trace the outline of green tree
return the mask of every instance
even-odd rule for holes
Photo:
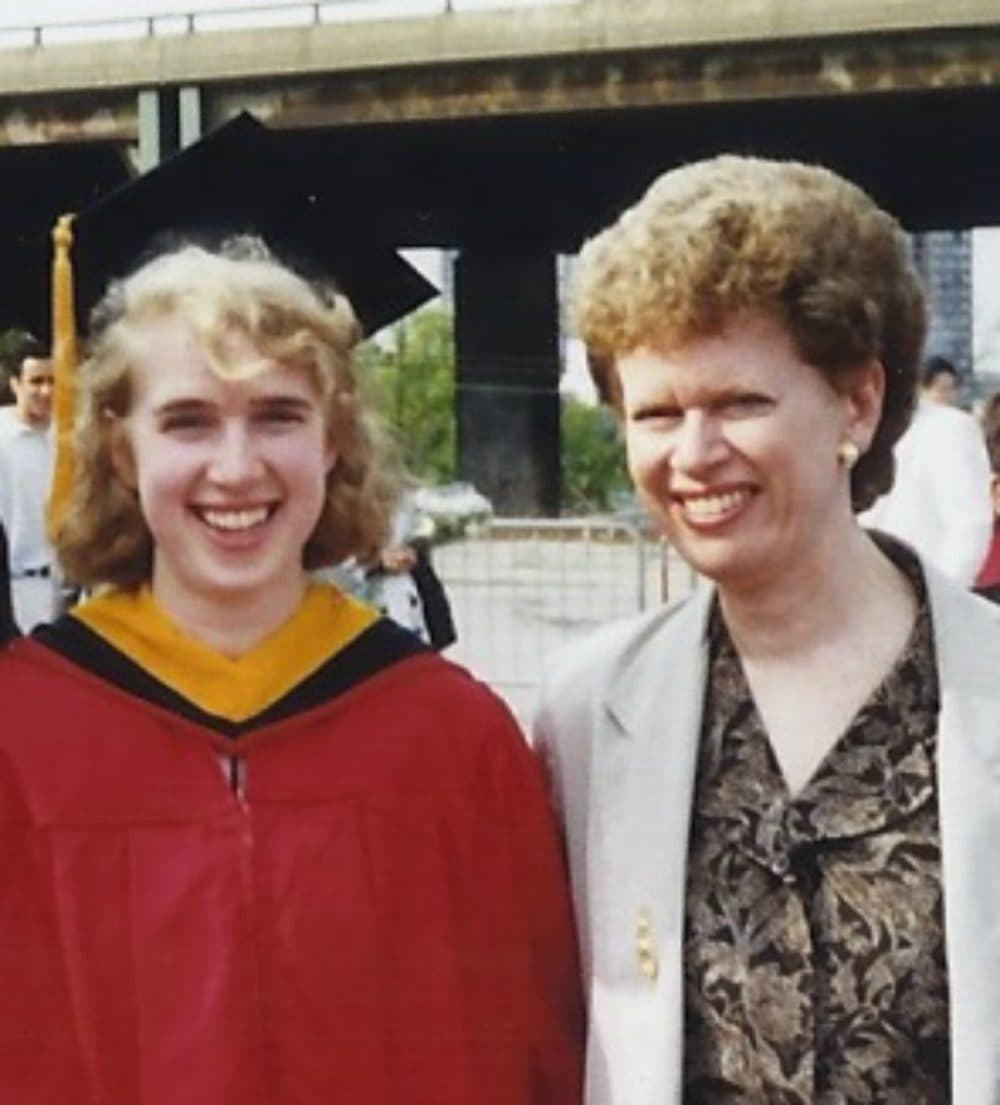
[[[431,483],[443,483],[455,479],[455,357],[452,314],[444,308],[434,307],[419,311],[394,325],[391,344],[366,343],[359,352],[359,375],[365,388],[393,432],[408,470],[419,479]]]
[[[433,484],[453,481],[456,473],[455,390],[455,354],[452,312],[439,305],[418,311],[395,325],[388,340],[366,342],[358,352],[358,373],[361,384],[392,431],[407,470],[421,481]],[[561,406],[561,457],[564,512],[577,513],[605,511],[614,506],[615,498],[630,488],[618,426],[610,412],[567,396]]]
[[[572,397],[565,397],[561,409],[561,442],[563,510],[569,513],[587,513],[607,510],[613,506],[615,497],[627,491],[630,486],[623,445],[617,424],[609,410],[602,406],[592,406]]]

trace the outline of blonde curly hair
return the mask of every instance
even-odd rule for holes
[[[926,324],[924,296],[903,229],[860,188],[823,167],[727,154],[671,170],[659,177],[634,207],[584,245],[576,269],[570,310],[571,320],[586,345],[592,374],[603,400],[621,409],[615,359],[642,347],[669,349],[696,338],[717,335],[737,317],[770,316],[786,330],[802,359],[819,370],[835,389],[849,371],[878,358],[885,370],[886,389],[881,420],[871,446],[851,472],[853,508],[861,511],[891,487],[894,471],[892,448],[911,420]]]
[[[231,356],[233,332],[245,338],[269,361],[306,372],[315,386],[325,417],[327,435],[338,461],[328,475],[323,511],[302,553],[305,569],[333,564],[355,555],[361,562],[373,559],[386,540],[399,486],[399,470],[385,452],[383,435],[357,395],[351,355],[362,334],[350,304],[341,294],[310,284],[274,260],[257,239],[233,239],[215,252],[187,245],[153,259],[130,276],[113,284],[93,312],[88,357],[79,369],[74,437],[75,472],[64,521],[57,536],[56,549],[68,578],[80,585],[111,584],[132,589],[150,580],[154,544],[135,492],[118,477],[112,453],[124,445],[122,419],[129,413],[133,389],[131,366],[145,323],[169,316],[181,317],[200,343],[211,368],[222,378],[237,379],[260,369],[261,360],[249,365]]]

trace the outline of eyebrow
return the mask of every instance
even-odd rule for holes
[[[249,401],[250,409],[273,408],[277,407],[298,411],[308,411],[317,406],[316,402],[303,397],[287,395],[266,395],[252,397]],[[185,397],[166,401],[153,409],[157,416],[198,412],[218,405],[214,400],[192,397]]]
[[[635,410],[679,409],[693,407],[704,407],[711,409],[722,407],[731,402],[749,397],[757,397],[763,399],[774,399],[773,395],[757,386],[733,384],[718,387],[699,387],[683,404],[674,393],[657,395],[642,400]]]
[[[154,408],[154,414],[161,417],[166,415],[197,412],[213,405],[207,400],[194,398],[183,398],[174,400],[169,400]]]
[[[273,409],[277,408],[297,412],[307,412],[317,408],[319,403],[311,399],[299,396],[281,395],[266,395],[251,397],[249,404],[252,410],[258,410],[264,408]]]

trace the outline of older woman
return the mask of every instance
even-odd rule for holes
[[[157,258],[109,290],[81,376],[76,478],[58,549],[68,574],[96,594],[61,620],[0,654],[0,1100],[26,1105],[114,1102],[118,1105],[377,1105],[577,1102],[579,1094],[575,946],[555,832],[534,763],[510,715],[489,691],[365,606],[307,575],[313,566],[375,553],[384,539],[391,496],[354,390],[350,358],[358,327],[343,297],[325,297],[263,254],[228,256],[190,247]]]
[[[590,1007],[587,1083],[590,1105],[662,1105],[666,1102],[886,1103],[979,1105],[1000,1100],[1000,880],[992,872],[1000,824],[1000,615],[922,564],[910,549],[861,530],[853,516],[892,484],[891,449],[909,419],[924,328],[924,306],[903,233],[861,190],[822,167],[722,156],[665,173],[633,208],[583,248],[577,275],[574,312],[602,393],[622,416],[633,480],[673,546],[706,581],[685,603],[600,632],[563,659],[546,684],[536,732],[566,825]]]

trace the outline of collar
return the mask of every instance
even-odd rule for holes
[[[378,618],[375,610],[328,585],[313,583],[290,618],[249,651],[236,658],[225,656],[183,631],[158,604],[147,587],[135,592],[112,590],[87,601],[71,611],[74,617],[160,681],[206,712],[237,723],[258,714],[278,700],[369,627]]]

